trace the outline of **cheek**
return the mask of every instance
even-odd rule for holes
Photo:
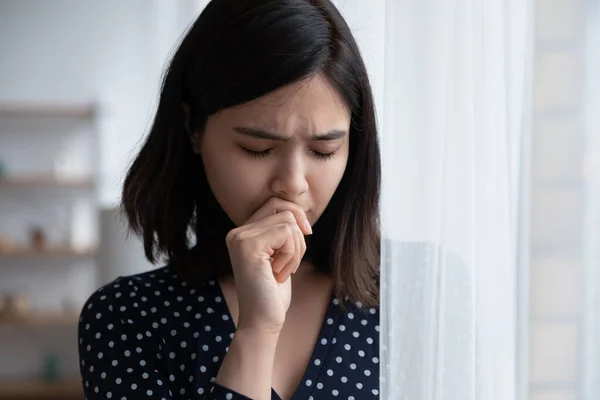
[[[256,166],[249,163],[244,163],[240,158],[233,155],[227,157],[223,154],[212,153],[205,159],[205,168],[210,186],[216,199],[230,219],[238,226],[244,223],[253,209],[255,200],[260,196],[262,188],[266,185],[265,179],[267,174],[256,171]]]

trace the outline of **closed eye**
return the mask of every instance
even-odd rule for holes
[[[268,157],[271,153],[273,149],[268,149],[261,151],[256,151],[248,149],[249,148],[242,147],[242,149],[253,157],[253,158],[260,159]],[[318,152],[314,150],[311,150],[311,153],[317,158],[321,160],[329,160],[335,156],[335,151],[328,153],[324,153]]]
[[[335,151],[328,153],[323,153],[312,150],[311,151],[314,156],[322,160],[328,160],[334,157],[336,153],[335,152]]]
[[[270,153],[271,153],[272,149],[268,149],[263,151],[255,151],[242,147],[243,150],[250,154],[253,158],[257,158],[258,159],[267,157]]]

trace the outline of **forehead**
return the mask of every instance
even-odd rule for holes
[[[271,129],[290,134],[301,132],[313,133],[335,129],[349,129],[350,111],[343,98],[325,78],[320,75],[315,76],[283,87],[271,93],[247,103],[225,110],[226,115],[224,115],[230,124],[241,124]]]

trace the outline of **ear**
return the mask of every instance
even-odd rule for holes
[[[197,142],[197,137],[196,133],[192,129],[190,123],[190,106],[186,103],[182,101],[182,105],[184,116],[184,126],[187,134],[189,138],[192,149],[194,153],[199,154],[199,145]]]

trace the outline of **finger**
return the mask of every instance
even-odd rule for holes
[[[256,240],[258,237],[270,234],[273,229],[287,225],[292,233],[293,249],[291,253],[285,249],[271,249],[263,250],[264,258],[268,258],[271,266],[275,274],[280,273],[283,268],[292,260],[294,256],[301,248],[298,238],[304,242],[304,237],[296,222],[296,220],[292,213],[287,210],[276,215],[271,216],[250,225],[246,225],[236,228],[229,233],[227,238],[228,247],[233,239],[247,241],[252,239]]]
[[[282,283],[286,281],[298,268],[300,264],[303,255],[302,248],[302,243],[304,240],[302,233],[297,227],[295,230],[295,246],[296,250],[294,256],[288,262],[278,275],[277,278],[278,282]]]
[[[304,237],[293,216],[289,212],[287,216],[281,214],[287,214],[284,212],[255,223],[254,226],[249,226],[241,232],[245,240],[258,237],[282,225],[288,225],[292,233],[293,245],[293,251],[288,251],[285,249],[276,249],[269,259],[273,272],[277,275],[289,264],[294,265],[293,261],[297,252],[303,254],[302,247],[305,243]]]
[[[289,211],[294,215],[297,223],[305,235],[309,235],[312,234],[312,228],[306,216],[304,209],[296,204],[276,197],[272,197],[252,215],[246,223],[247,224],[253,223],[284,211]]]
[[[293,258],[296,251],[293,234],[293,230],[298,228],[293,226],[296,224],[285,223],[274,226],[272,226],[270,230],[265,231],[264,234],[257,237],[258,245],[260,249],[265,252],[268,257],[274,259],[273,263],[277,268],[280,263],[286,265],[288,258]]]
[[[253,232],[257,232],[261,234],[267,230],[271,229],[271,227],[279,225],[283,223],[286,224],[294,225],[301,229],[298,224],[296,216],[290,211],[286,210],[287,211],[282,211],[274,215],[271,215],[250,224],[236,229],[247,230]],[[257,233],[250,233],[251,237],[257,234]],[[303,234],[302,229],[299,233]]]
[[[290,247],[285,249],[279,249],[274,253],[273,257],[272,266],[273,272],[277,275],[287,266],[289,262],[293,260],[297,251],[297,247],[296,242],[294,235],[285,243]],[[300,230],[296,225],[295,229],[292,225],[292,230]]]
[[[296,267],[298,263],[298,257],[294,254],[283,267],[280,271],[276,276],[276,280],[280,283],[284,283],[289,277],[292,273],[297,267]],[[297,241],[296,238],[295,241]]]

